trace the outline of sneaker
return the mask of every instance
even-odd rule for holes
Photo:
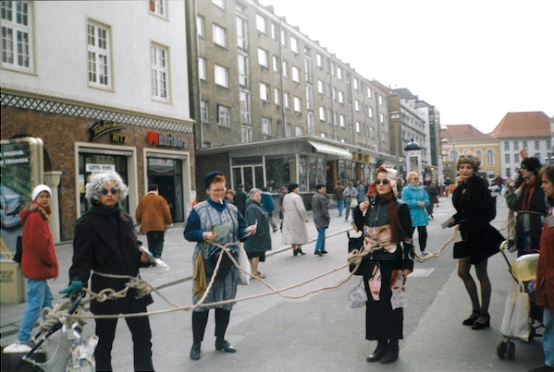
[[[428,256],[430,254],[426,251],[422,251],[420,255],[424,257],[424,256]]]
[[[3,349],[4,354],[5,353],[27,353],[32,350],[32,349],[35,345],[36,344],[32,341],[22,342],[18,341]]]

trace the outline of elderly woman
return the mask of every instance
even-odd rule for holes
[[[204,179],[208,199],[196,204],[192,210],[187,220],[184,233],[185,240],[197,242],[194,251],[192,260],[194,264],[193,281],[193,303],[197,304],[204,296],[209,278],[206,271],[206,267],[211,257],[221,249],[218,245],[233,244],[230,248],[248,235],[256,233],[256,226],[247,226],[245,221],[237,207],[224,199],[226,188],[226,179],[221,172],[214,171],[207,174]],[[192,313],[193,344],[190,353],[190,358],[195,361],[201,358],[201,344],[203,340],[210,308],[215,307],[215,349],[221,351],[235,354],[236,350],[225,338],[226,329],[229,323],[233,303],[210,305],[212,303],[234,299],[236,295],[238,274],[236,267],[232,266],[227,268],[226,272],[218,272],[212,287],[201,306],[196,307]],[[219,253],[227,255],[223,252]]]
[[[485,181],[477,175],[481,161],[477,157],[467,156],[460,156],[456,164],[459,175],[459,182],[452,195],[452,203],[457,212],[446,222],[450,228],[458,223],[463,241],[465,241],[466,251],[454,257],[458,259],[458,275],[462,280],[470,298],[473,310],[472,314],[461,323],[471,327],[476,331],[490,326],[490,316],[488,312],[492,290],[487,271],[488,258],[498,252],[500,244],[504,239],[501,234],[489,223],[496,217],[496,207]],[[470,272],[471,265],[475,265],[475,272],[480,283],[481,297],[480,301],[476,284]]]
[[[412,225],[409,235],[412,235],[417,227],[418,233],[418,238],[421,254],[423,256],[427,256],[429,253],[425,251],[428,236],[426,227],[429,222],[429,217],[426,209],[429,205],[430,202],[428,193],[419,185],[419,176],[417,172],[410,172],[407,177],[408,185],[402,189],[401,199],[409,206],[410,210]]]
[[[118,173],[111,171],[93,174],[86,186],[85,196],[91,205],[87,212],[78,220],[75,229],[73,263],[69,270],[69,277],[71,285],[61,293],[74,294],[79,292],[81,282],[86,288],[92,270],[91,289],[94,293],[110,288],[117,292],[125,289],[129,280],[126,276],[139,277],[139,267],[149,261],[148,257],[139,250],[132,218],[122,210],[119,202],[125,199],[129,191]],[[132,335],[133,344],[134,370],[153,370],[152,355],[152,334],[148,316],[124,318]],[[91,312],[96,315],[110,315],[144,313],[147,306],[154,301],[149,294],[140,297],[136,289],[130,288],[125,297],[101,302],[93,299],[90,305]],[[111,352],[118,319],[100,319],[95,319],[96,327],[95,332],[99,339],[95,352],[97,370],[111,370]],[[111,276],[125,276],[119,279]]]
[[[258,264],[265,261],[265,252],[271,249],[272,242],[270,232],[268,217],[268,213],[261,204],[262,192],[260,189],[254,188],[249,191],[248,196],[249,197],[246,203],[245,218],[248,224],[257,226],[256,234],[248,238],[244,244],[245,249],[250,261],[253,275],[258,278],[263,278],[267,277],[258,270]]]
[[[411,229],[412,225],[408,205],[395,197],[395,171],[382,166],[377,169],[376,179],[371,185],[368,192],[371,202],[365,201],[359,204],[353,211],[354,222],[359,230],[364,232],[365,240],[373,243],[375,249],[372,254],[365,256],[357,271],[362,273],[368,299],[366,306],[366,340],[377,340],[377,346],[373,353],[367,358],[367,362],[378,362],[385,364],[392,363],[398,359],[399,353],[399,340],[403,338],[403,305],[394,301],[392,288],[401,293],[405,279],[413,271],[413,263],[409,255],[412,249]],[[400,277],[404,278],[400,283],[396,280]]]
[[[293,183],[288,186],[289,193],[285,195],[283,202],[284,216],[282,234],[283,244],[287,245],[290,244],[293,251],[294,256],[306,254],[302,251],[302,245],[308,243],[308,235],[306,223],[308,222],[306,211],[302,198],[299,194],[299,184]]]

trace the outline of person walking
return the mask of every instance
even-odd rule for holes
[[[329,226],[330,221],[329,210],[329,199],[326,193],[326,186],[322,184],[316,184],[316,192],[312,198],[312,209],[314,222],[318,232],[318,236],[314,254],[320,256],[320,257],[328,253],[325,248],[325,234],[326,230]]]
[[[184,231],[185,240],[196,242],[192,258],[193,266],[193,294],[192,299],[195,306],[204,296],[209,280],[206,274],[206,267],[204,263],[221,248],[214,244],[222,245],[237,243],[248,235],[256,233],[256,226],[247,226],[242,214],[236,207],[223,199],[226,189],[226,179],[220,171],[214,171],[207,174],[203,179],[208,199],[197,204],[192,210],[188,217]],[[224,338],[230,319],[230,314],[234,303],[211,305],[209,304],[234,299],[236,295],[238,275],[236,267],[232,266],[223,278],[215,280],[202,305],[194,308],[192,315],[193,344],[190,353],[190,359],[199,360],[201,356],[201,348],[210,309],[215,307],[215,346],[216,350],[234,354],[237,350]],[[223,226],[228,224],[229,228],[225,235],[219,237],[213,230],[215,226]],[[223,252],[219,254],[227,254]]]
[[[22,231],[22,253],[21,266],[22,274],[26,279],[27,289],[26,294],[27,300],[18,334],[18,341],[11,345],[7,346],[4,352],[21,353],[28,353],[34,345],[31,337],[32,331],[44,308],[53,308],[53,295],[47,281],[58,277],[59,265],[57,260],[55,247],[48,222],[50,218],[51,211],[49,205],[51,198],[51,189],[47,186],[42,184],[35,187],[32,192],[32,200],[19,214],[23,226]]]
[[[248,200],[247,194],[244,190],[244,185],[242,184],[238,184],[236,192],[234,198],[234,204],[244,217],[246,205],[247,198]]]
[[[476,157],[462,156],[457,159],[456,168],[459,173],[459,182],[452,195],[452,202],[456,212],[446,223],[448,227],[459,225],[462,241],[466,241],[465,245],[467,252],[460,257],[456,257],[458,261],[458,275],[462,280],[470,298],[473,311],[470,316],[461,323],[464,325],[471,326],[474,331],[490,327],[490,316],[488,312],[492,290],[487,271],[488,258],[499,252],[499,247],[504,238],[490,223],[496,217],[496,209],[485,181],[477,175],[479,170],[480,160]],[[470,272],[472,264],[475,268],[476,274],[480,283],[481,295],[479,299],[477,286]]]
[[[543,308],[543,317],[544,329],[542,335],[543,348],[545,356],[544,365],[530,371],[554,371],[554,166],[548,165],[542,168],[539,174],[541,178],[542,182],[541,186],[547,198],[549,206],[547,216],[544,223],[540,241],[540,251],[539,260],[536,277],[535,296],[537,305]]]
[[[357,183],[356,189],[357,193],[357,198],[358,204],[366,200],[366,195],[367,191],[362,181],[358,180]]]
[[[268,188],[266,187],[262,187],[261,192],[261,204],[266,211],[267,213],[267,219],[274,233],[278,230],[277,226],[272,217],[273,213],[275,209],[275,205],[273,200],[273,196],[268,192]]]
[[[399,296],[403,292],[407,276],[413,271],[413,261],[409,255],[412,250],[410,231],[412,226],[409,207],[403,202],[396,198],[394,190],[396,172],[382,166],[377,169],[376,180],[371,184],[368,195],[373,202],[364,201],[353,210],[354,222],[359,231],[363,231],[366,241],[373,243],[376,249],[370,254],[365,256],[357,271],[362,272],[364,284],[368,299],[366,303],[365,326],[366,330],[365,335],[367,340],[377,341],[377,346],[373,353],[367,358],[367,362],[379,362],[385,364],[393,363],[399,356],[399,340],[403,338],[403,308],[406,304],[405,295]]]
[[[427,193],[429,197],[429,204],[426,209],[429,217],[431,219],[433,219],[433,215],[435,203],[438,207],[438,202],[439,192],[436,187],[432,180],[427,180],[424,189]]]
[[[343,187],[340,181],[338,181],[334,189],[335,197],[337,201],[337,206],[339,214],[339,217],[341,217],[343,213],[344,207],[344,189],[345,191],[344,185]]]
[[[168,226],[172,225],[172,219],[168,203],[165,198],[159,195],[158,185],[151,183],[148,187],[148,193],[140,200],[135,212],[136,223],[140,225],[140,232],[146,233],[149,250],[155,258],[161,258],[164,242],[165,232]]]
[[[429,254],[426,250],[426,245],[428,236],[426,227],[429,222],[429,217],[426,209],[430,203],[428,194],[419,184],[419,176],[417,172],[410,172],[407,177],[408,185],[403,188],[401,198],[408,206],[410,210],[412,225],[411,230],[409,235],[412,235],[416,228],[418,232],[418,239],[421,256],[426,256]]]
[[[248,225],[257,225],[256,234],[249,237],[243,244],[251,265],[252,275],[258,278],[266,278],[266,275],[261,273],[258,269],[259,262],[265,262],[266,252],[272,249],[272,243],[270,231],[270,226],[268,220],[268,213],[260,202],[263,197],[263,193],[260,189],[254,188],[249,191],[248,196],[249,198],[246,203],[246,211],[245,218]]]
[[[357,190],[353,187],[353,182],[349,182],[346,189],[343,192],[346,211],[345,216],[345,221],[348,221],[351,210],[354,208],[354,203],[352,203],[353,198],[356,202],[358,194]]]
[[[305,207],[302,198],[299,194],[299,185],[295,183],[291,183],[288,187],[289,193],[285,195],[283,202],[284,214],[282,234],[283,245],[289,245],[290,243],[294,256],[306,254],[302,250],[302,245],[308,243],[308,233],[306,223],[308,223],[308,219]]]
[[[120,204],[126,197],[129,191],[118,173],[111,171],[92,175],[85,188],[85,197],[91,205],[87,212],[79,218],[75,228],[72,265],[69,270],[70,285],[59,293],[74,296],[88,286],[89,276],[91,280],[90,289],[96,294],[108,288],[118,292],[126,289],[130,277],[139,277],[139,267],[149,265],[149,257],[140,251],[132,218],[124,212]],[[150,294],[140,295],[136,288],[129,288],[124,297],[103,301],[93,298],[90,304],[90,311],[95,315],[111,315],[115,318],[95,318],[95,333],[99,338],[95,353],[97,371],[112,371],[111,353],[118,320],[117,314],[128,314],[145,313],[147,306],[154,302]],[[152,359],[152,334],[149,319],[147,315],[135,317],[126,317],[125,320],[132,336],[133,344],[134,367],[136,371],[154,371]]]

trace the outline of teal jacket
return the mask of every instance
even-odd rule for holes
[[[412,222],[412,227],[420,226],[424,226],[428,225],[429,217],[426,209],[430,202],[429,200],[429,196],[425,190],[420,186],[415,187],[410,184],[403,188],[402,193],[401,199],[409,206]],[[418,204],[421,200],[425,203],[425,208],[421,208]]]

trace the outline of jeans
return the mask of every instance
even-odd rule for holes
[[[345,221],[348,221],[350,213],[352,209],[351,207],[350,209],[350,201],[349,201],[345,204],[347,204],[345,207]]]
[[[326,228],[317,228],[318,234],[318,236],[315,248],[315,252],[320,252],[325,251],[325,232]]]
[[[545,356],[545,365],[552,367],[554,367],[554,313],[550,312],[548,308],[543,309],[543,322],[545,327],[543,333],[543,348]]]
[[[30,341],[32,331],[40,315],[43,308],[47,307],[52,308],[53,306],[53,295],[46,280],[37,280],[27,279],[27,301],[18,335],[18,341],[23,342]]]
[[[344,200],[339,200],[341,199],[337,200],[337,204],[339,213],[339,217],[342,216],[343,211],[344,207]]]
[[[148,242],[148,248],[155,258],[160,258],[162,254],[163,249],[164,237],[165,232],[163,231],[150,231],[146,233]]]

